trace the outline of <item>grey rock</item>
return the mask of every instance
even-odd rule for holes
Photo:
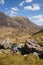
[[[18,43],[14,43],[11,48],[11,51],[12,49],[13,53],[17,53],[18,51],[18,54],[20,50],[22,46],[22,45]]]
[[[2,43],[1,45],[6,49],[11,48],[12,44],[12,40],[11,42],[10,38],[6,38]]]
[[[33,52],[33,55],[39,57],[38,53],[37,52]]]
[[[26,40],[25,44],[25,48],[29,51],[30,50],[32,52],[41,52],[42,51],[40,46],[37,41],[33,39],[34,40],[31,39],[27,39],[29,40]]]

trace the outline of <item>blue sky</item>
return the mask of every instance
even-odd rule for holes
[[[4,12],[6,14],[11,17],[12,16],[20,16],[27,17],[33,22],[39,25],[43,25],[43,0],[0,0],[0,12]]]

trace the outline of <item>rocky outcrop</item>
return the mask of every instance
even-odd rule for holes
[[[31,53],[36,52],[41,52],[42,51],[40,46],[37,41],[36,41],[33,39],[28,39],[30,40],[26,40],[25,44],[24,48],[25,46],[25,49],[29,52],[33,52]]]
[[[12,40],[11,42],[10,38],[6,38],[1,44],[1,47],[2,45],[4,49],[10,49],[12,45]]]
[[[0,50],[1,48],[0,53],[2,50],[2,48],[4,53],[10,52],[17,53],[17,54],[20,53],[23,55],[25,55],[26,53],[26,55],[31,53],[36,56],[42,58],[43,58],[43,51],[42,51],[40,46],[36,40],[32,39],[30,39],[26,40],[25,44],[16,43],[12,43],[12,41],[8,38],[6,38],[0,45]]]

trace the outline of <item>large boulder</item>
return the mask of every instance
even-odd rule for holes
[[[41,52],[42,51],[40,46],[36,40],[32,39],[28,39],[27,41],[26,39],[25,45],[26,46],[24,46],[27,51],[30,52]]]
[[[12,40],[11,42],[10,38],[6,38],[1,44],[5,49],[11,48],[12,44]]]

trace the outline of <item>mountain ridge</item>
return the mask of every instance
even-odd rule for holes
[[[23,32],[24,34],[25,32],[29,34],[32,34],[37,32],[41,30],[41,27],[37,25],[36,24],[31,22],[28,18],[19,16],[11,17],[7,16],[7,15],[1,12],[0,13],[0,26],[2,27],[3,26],[7,27],[11,27],[15,29],[17,29],[15,30],[20,32],[17,32],[17,33],[21,32],[19,33]]]

